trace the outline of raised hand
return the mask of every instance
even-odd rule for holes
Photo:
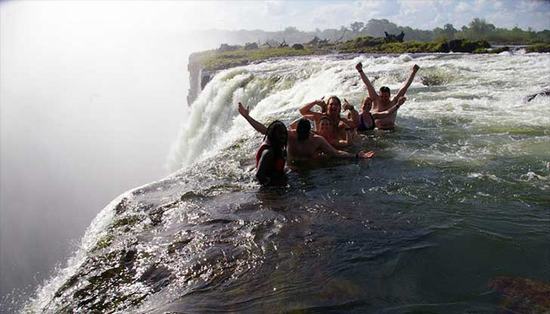
[[[362,65],[362,64],[360,61],[357,65],[356,63],[355,69],[356,67],[357,71],[361,72],[363,68]]]
[[[327,107],[326,109],[327,105],[326,102],[324,100],[325,97],[323,96],[321,99],[316,101],[316,104],[321,107],[321,109],[323,112],[326,111]]]
[[[244,106],[240,101],[238,104],[238,112],[244,117],[248,117],[249,115],[249,107],[244,107]]]
[[[345,111],[351,109],[353,106],[347,101],[348,100],[344,98],[344,103],[342,107],[343,111]]]

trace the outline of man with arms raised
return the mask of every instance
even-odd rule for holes
[[[357,63],[356,68],[367,88],[369,96],[373,101],[373,105],[372,112],[374,117],[374,113],[387,111],[393,108],[400,103],[402,104],[406,99],[404,96],[412,82],[419,68],[419,66],[415,64],[412,69],[412,71],[408,79],[394,98],[390,100],[390,89],[384,85],[380,89],[380,94],[377,94],[373,86],[363,71],[361,63]],[[397,113],[395,109],[392,113],[375,119],[375,124],[378,129],[391,130],[395,128],[395,121]]]

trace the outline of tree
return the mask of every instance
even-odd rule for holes
[[[291,26],[284,28],[284,33],[288,34],[300,32],[299,31],[296,27]]]
[[[452,24],[445,24],[443,28],[443,33],[445,37],[449,40],[453,40],[455,37],[455,33],[456,35],[457,31],[453,26]]]
[[[362,22],[355,22],[351,24],[350,25],[351,31],[354,33],[356,33],[360,32],[363,28],[365,24]]]
[[[367,22],[364,29],[368,35],[376,37],[385,37],[385,31],[391,34],[397,34],[402,30],[395,24],[390,22],[386,19],[372,19]]]
[[[344,40],[345,37],[347,32],[350,30],[345,27],[346,26],[341,26],[340,31],[341,33],[340,37],[335,41],[340,41]]]
[[[495,31],[496,27],[492,24],[487,23],[484,19],[476,18],[474,18],[469,24],[468,32],[471,38],[477,40],[482,39],[486,39],[491,33]]]

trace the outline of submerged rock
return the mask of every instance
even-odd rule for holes
[[[513,313],[550,313],[550,283],[519,277],[504,277],[497,277],[489,282],[489,286],[503,296],[502,305],[506,311],[510,311]]]
[[[538,96],[550,96],[550,88],[548,88],[541,91],[541,92],[529,95],[526,97],[526,101],[529,102],[536,98]]]

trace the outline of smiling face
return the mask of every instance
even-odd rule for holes
[[[334,96],[333,96],[329,98],[328,103],[328,111],[327,113],[331,116],[339,115],[341,110],[341,103],[338,97]]]
[[[332,125],[329,119],[328,118],[324,118],[319,121],[319,128],[318,133],[322,136],[326,138],[331,136],[332,134]]]
[[[384,86],[380,88],[380,97],[382,101],[382,102],[386,103],[390,101],[390,89],[388,87]]]

